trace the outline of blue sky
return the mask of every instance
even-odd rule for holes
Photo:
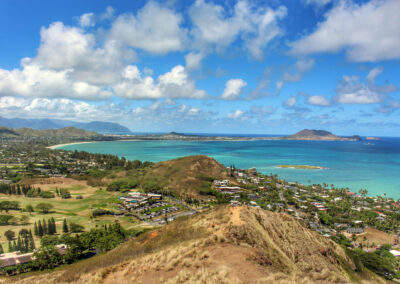
[[[186,132],[223,133],[287,134],[306,128],[326,129],[341,135],[359,134],[364,135],[400,136],[400,99],[399,95],[400,61],[400,1],[394,0],[350,1],[329,0],[211,1],[70,1],[2,0],[0,4],[0,116],[8,117],[69,119],[79,121],[91,121],[96,120],[118,122],[137,132],[181,131]]]

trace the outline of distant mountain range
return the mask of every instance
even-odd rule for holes
[[[57,129],[67,127],[73,127],[83,129],[89,131],[94,131],[103,134],[130,134],[131,132],[128,128],[117,123],[106,122],[98,121],[94,121],[86,123],[76,122],[67,120],[51,119],[32,119],[12,118],[8,118],[0,117],[0,126],[11,128],[30,128],[38,130],[49,129]]]

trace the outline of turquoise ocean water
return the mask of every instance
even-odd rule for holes
[[[157,162],[190,155],[204,154],[212,157],[227,166],[234,164],[238,168],[256,167],[258,171],[266,174],[273,173],[289,181],[297,181],[305,184],[312,183],[325,183],[343,187],[348,187],[353,191],[357,191],[361,188],[366,188],[372,196],[385,194],[396,199],[400,198],[400,138],[383,138],[379,141],[359,141],[355,142],[339,141],[228,141],[193,142],[189,141],[133,141],[101,142],[63,146],[58,149],[87,151],[94,153],[106,153],[125,157],[130,160],[137,160]],[[281,169],[276,167],[280,164],[323,166],[328,169],[322,170]]]

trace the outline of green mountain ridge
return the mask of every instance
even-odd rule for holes
[[[19,137],[97,137],[101,135],[96,132],[80,129],[73,127],[68,127],[57,129],[46,129],[38,130],[29,128],[25,128],[13,129],[5,127],[0,127],[0,137],[6,138]]]

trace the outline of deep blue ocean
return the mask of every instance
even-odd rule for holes
[[[194,142],[190,141],[133,141],[101,142],[63,146],[58,149],[73,150],[81,150],[96,153],[106,153],[125,157],[130,160],[137,160],[157,162],[190,155],[204,154],[213,157],[226,166],[234,165],[238,168],[256,167],[259,172],[266,174],[275,174],[289,181],[297,181],[305,184],[312,183],[326,183],[341,187],[347,187],[356,192],[361,188],[366,188],[371,196],[386,194],[396,199],[400,198],[400,138],[392,138],[384,137],[377,141],[368,141],[364,140],[355,142],[345,141],[227,141]],[[275,167],[280,164],[321,166],[327,169],[320,170],[283,169]]]

